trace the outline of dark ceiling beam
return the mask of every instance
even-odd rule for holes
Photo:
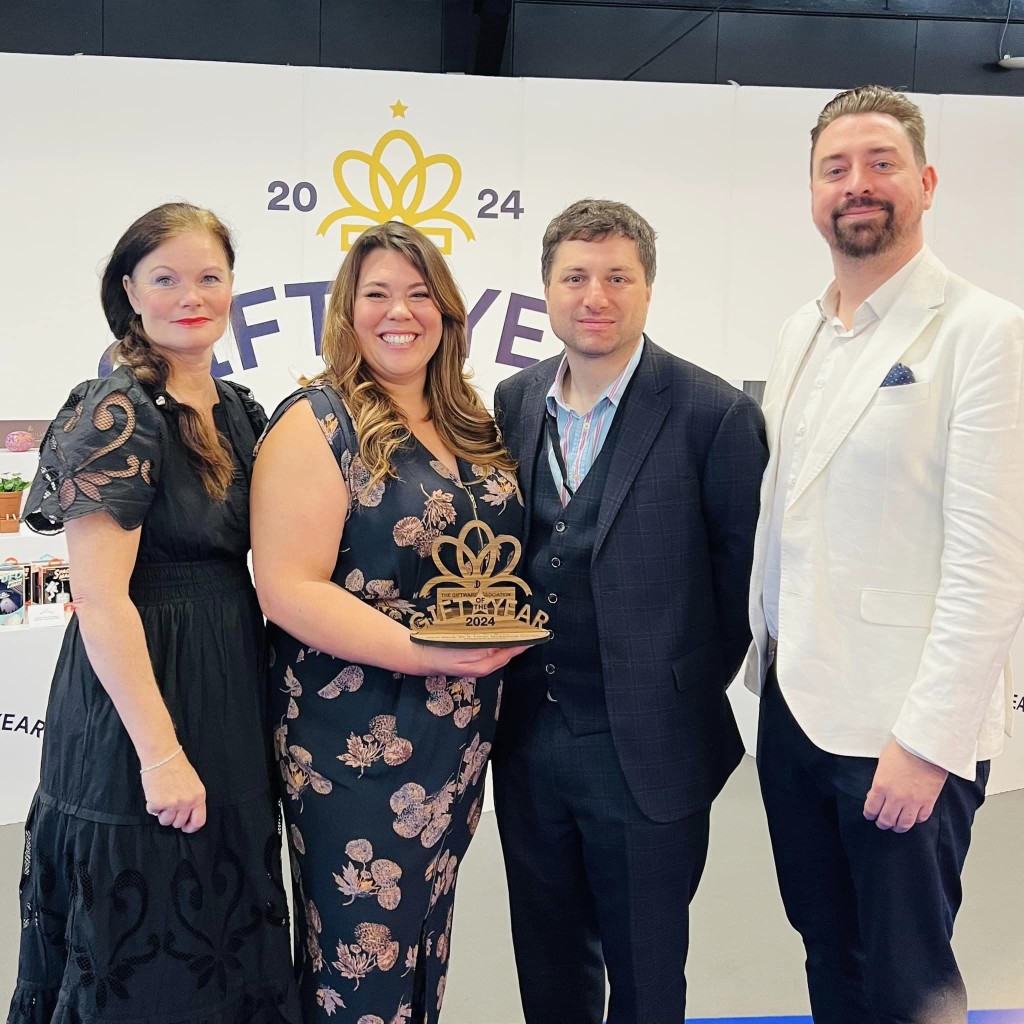
[[[721,9],[735,12],[790,13],[909,18],[945,19],[1002,22],[1006,19],[1008,0],[729,0]],[[660,7],[697,10],[718,8],[719,4],[716,0],[571,0],[575,6]],[[1012,0],[1011,23],[1024,22],[1024,0]],[[559,3],[567,0],[517,0],[521,3]]]
[[[474,8],[478,18],[477,44],[472,74],[496,76],[501,74],[502,67],[513,8],[513,0],[476,0]]]

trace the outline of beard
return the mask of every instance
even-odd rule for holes
[[[852,199],[836,208],[832,215],[832,246],[843,255],[854,258],[864,258],[878,255],[892,248],[899,239],[899,231],[895,219],[894,205],[889,202],[858,199]],[[841,219],[843,214],[853,208],[873,208],[883,211],[885,216],[881,223],[864,221],[845,222]]]

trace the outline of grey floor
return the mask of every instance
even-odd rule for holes
[[[692,911],[692,947],[688,966],[689,1014],[693,1017],[782,1015],[807,1013],[800,945],[784,918],[771,867],[767,833],[752,760],[746,757],[714,807],[709,863]],[[1024,885],[1021,880],[1024,845],[1024,791],[990,797],[978,816],[964,878],[965,898],[954,943],[974,1009],[1024,1008]],[[445,1024],[517,1024],[521,1022],[512,957],[505,886],[493,813],[484,813],[473,847],[460,871],[451,966],[443,1017]],[[6,880],[0,893],[0,993],[10,992],[15,976],[19,927],[16,888],[22,852],[21,826],[0,826],[0,877]]]

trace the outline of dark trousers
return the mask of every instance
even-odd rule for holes
[[[684,967],[688,945],[688,906],[699,884],[708,850],[709,809],[668,824],[653,823],[640,812],[629,790],[608,732],[574,737],[556,705],[544,700],[535,717],[502,744],[493,763],[496,809],[508,881],[513,936],[521,995],[526,1024],[599,1024],[603,1020],[606,969],[611,991],[607,1024],[683,1024],[685,993]]]
[[[968,849],[974,815],[984,798],[990,762],[980,762],[974,783],[949,775],[930,818],[902,834],[880,829],[862,815],[878,759],[835,755],[819,749],[802,731],[783,699],[772,667],[761,699],[757,761],[781,893],[789,921],[803,937],[811,1007],[815,1024],[965,1024],[967,1011],[965,988],[950,946],[954,920],[961,902],[961,872]]]

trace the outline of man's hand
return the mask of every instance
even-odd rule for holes
[[[873,820],[879,829],[891,829],[898,833],[906,832],[916,824],[928,820],[948,775],[947,771],[909,752],[893,739],[880,756],[871,787],[866,797],[863,814],[869,820]]]

